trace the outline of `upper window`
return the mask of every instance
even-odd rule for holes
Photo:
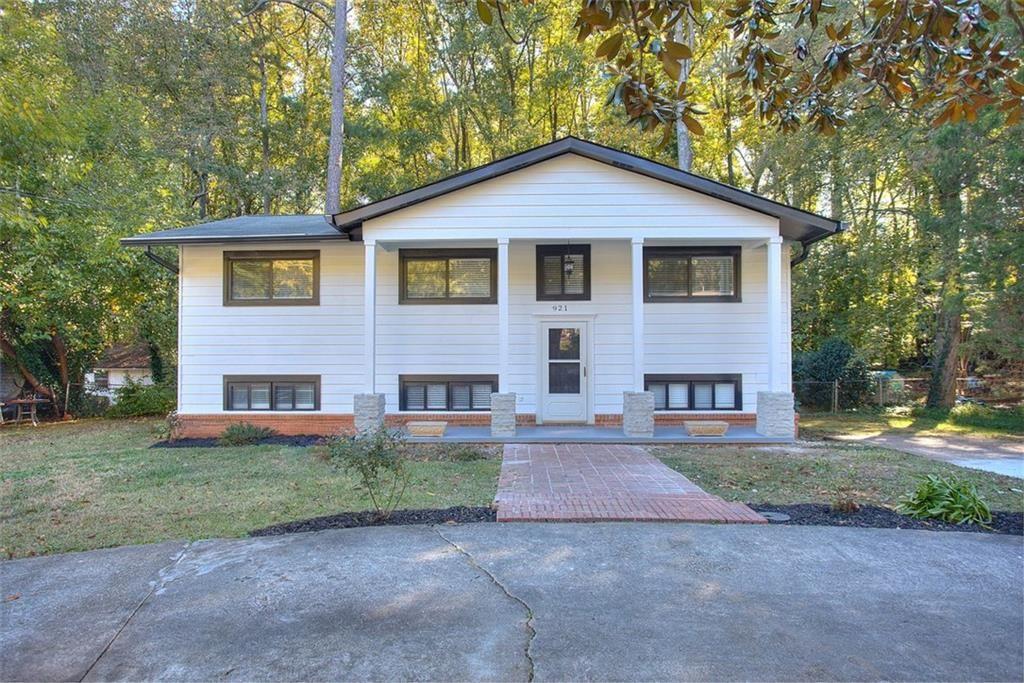
[[[403,249],[400,253],[400,304],[487,304],[496,302],[497,276],[497,249],[457,249],[435,250]]]
[[[590,300],[590,245],[538,245],[536,249],[537,261],[537,300]]]
[[[400,376],[400,410],[407,411],[485,411],[490,409],[490,395],[497,390],[497,376]]]
[[[656,410],[742,410],[742,391],[740,375],[645,375],[646,390],[654,394]]]
[[[224,376],[224,410],[239,411],[275,410],[280,411],[311,411],[319,409],[320,389],[320,376]]]
[[[224,252],[225,272],[224,305],[315,305],[319,303],[319,251],[249,251],[245,252]]]
[[[650,247],[644,249],[644,263],[645,271],[644,286],[645,302],[685,302],[740,301],[740,247],[707,248]]]

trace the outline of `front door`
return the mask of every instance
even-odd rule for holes
[[[589,417],[588,404],[588,325],[584,322],[563,323],[544,322],[541,329],[542,363],[540,370],[541,390],[540,421],[547,423],[586,423]]]

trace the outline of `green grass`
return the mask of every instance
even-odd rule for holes
[[[964,405],[948,411],[920,409],[891,409],[884,411],[867,410],[859,412],[821,413],[800,413],[800,428],[802,436],[815,437],[838,435],[867,435],[885,433],[910,433],[928,435],[960,435],[1005,438],[1024,437],[1024,409],[995,409],[978,406]]]
[[[670,467],[682,473],[707,491],[732,501],[780,504],[805,503],[831,503],[840,498],[849,498],[859,503],[895,507],[901,498],[915,488],[919,478],[928,474],[957,475],[974,483],[983,499],[995,510],[1024,511],[1024,482],[1015,478],[957,467],[953,465],[891,450],[833,443],[811,442],[781,446],[676,446],[655,448],[652,452]]]
[[[355,489],[355,480],[317,457],[316,449],[276,446],[152,449],[159,423],[156,419],[99,420],[4,428],[0,433],[0,557],[17,557],[183,538],[192,539],[244,535],[251,530],[280,522],[370,508],[367,496]],[[457,452],[425,452],[424,458],[410,462],[411,480],[400,508],[442,508],[454,505],[487,505],[492,503],[501,462],[494,459],[471,460],[462,449]]]

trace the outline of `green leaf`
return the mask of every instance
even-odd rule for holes
[[[490,25],[493,23],[493,17],[490,6],[483,0],[477,0],[476,5],[477,12],[480,18],[485,24]]]
[[[616,33],[603,41],[598,47],[595,52],[596,56],[611,61],[621,48],[623,41],[623,33]]]

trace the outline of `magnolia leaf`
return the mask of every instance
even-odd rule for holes
[[[691,49],[685,44],[672,41],[667,41],[664,45],[665,51],[667,52],[668,56],[675,60],[688,60],[693,58]]]
[[[666,54],[661,61],[665,72],[675,81],[679,80],[681,72],[681,66],[678,60],[669,58]]]
[[[491,25],[493,21],[493,17],[490,6],[483,0],[476,0],[476,6],[477,12],[481,20],[487,25]]]
[[[623,33],[616,33],[603,41],[598,47],[595,52],[596,57],[602,57],[609,61],[613,59],[621,47],[623,42]]]
[[[680,117],[687,129],[692,133],[696,135],[703,135],[704,131],[703,127],[697,119],[685,113]]]

